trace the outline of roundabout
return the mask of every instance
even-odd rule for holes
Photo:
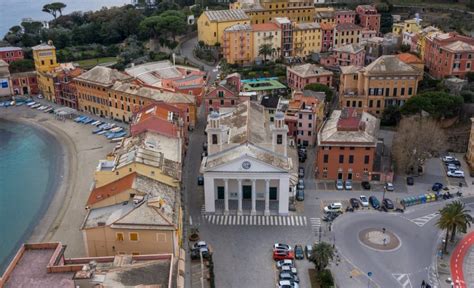
[[[396,213],[372,212],[364,212],[346,213],[335,220],[333,226],[336,247],[339,253],[362,275],[373,272],[369,282],[374,283],[373,287],[420,287],[422,281],[428,282],[435,266],[436,249],[438,244],[439,229],[434,225],[437,221],[433,220],[420,228],[413,220],[434,212],[429,209],[400,214]],[[367,279],[356,285],[355,281],[353,287],[362,287],[361,283],[367,288]]]

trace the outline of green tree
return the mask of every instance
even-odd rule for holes
[[[42,11],[52,15],[54,18],[55,20],[57,17],[58,12],[61,17],[62,15],[62,11],[66,6],[67,5],[61,2],[54,2],[49,4],[44,5]]]
[[[309,84],[304,87],[305,90],[310,90],[318,92],[324,92],[326,95],[325,100],[326,102],[330,102],[332,101],[333,93],[332,89],[326,85],[318,83],[311,83],[313,84]]]
[[[264,58],[264,62],[268,61],[267,60],[267,56],[272,55],[273,51],[273,48],[271,43],[267,43],[259,46],[259,55],[262,55]]]
[[[34,64],[33,60],[29,59],[21,59],[23,60],[19,60],[11,62],[9,66],[9,69],[11,73],[25,72],[34,70]]]
[[[326,268],[330,261],[331,260],[332,260],[334,255],[334,251],[333,247],[329,244],[325,242],[320,242],[322,243],[314,244],[313,246],[313,250],[311,255],[310,256],[310,261],[314,263],[318,274]]]
[[[459,114],[461,110],[463,102],[463,97],[455,95],[440,91],[433,92],[425,92],[412,97],[402,106],[401,111],[402,115],[411,115],[419,113],[423,110],[427,112],[432,116],[436,118],[448,118],[453,117]]]
[[[385,126],[393,126],[397,125],[401,118],[400,108],[399,107],[394,105],[390,105],[385,108],[383,112],[381,120],[381,124]]]
[[[167,43],[170,37],[174,42],[176,36],[185,32],[187,28],[186,17],[184,14],[179,11],[173,10],[168,11],[164,12],[157,16],[153,16],[145,18],[139,25],[139,29],[143,36],[148,38],[159,39],[163,43]]]
[[[454,241],[456,231],[460,232],[465,233],[470,226],[473,219],[470,215],[470,210],[466,209],[464,203],[460,201],[454,201],[454,202],[447,204],[444,208],[440,210],[440,217],[437,223],[439,229],[446,230],[445,239],[444,252],[447,253],[447,243],[449,239],[449,235],[451,231],[451,241]]]
[[[474,82],[474,72],[470,71],[471,72],[467,72],[466,75],[466,79],[467,79],[469,83]]]

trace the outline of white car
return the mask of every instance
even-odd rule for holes
[[[276,262],[277,269],[278,268],[280,268],[284,266],[293,266],[293,260],[287,259],[283,260],[281,260]]]
[[[291,280],[280,280],[279,283],[279,287],[284,288],[290,287],[293,288],[299,288],[299,287],[298,283],[290,281]]]
[[[345,189],[348,190],[352,190],[352,181],[350,180],[346,180],[345,183]]]
[[[273,246],[273,250],[275,251],[276,250],[283,250],[288,251],[292,250],[291,246],[286,244],[279,243],[275,243]]]
[[[336,183],[336,189],[339,190],[343,190],[344,188],[344,184],[342,180],[337,180]]]
[[[447,167],[448,172],[450,170],[456,170],[459,168],[454,164],[448,164]]]
[[[341,212],[342,210],[342,203],[338,202],[334,202],[336,203],[331,203],[331,204],[323,208],[326,213],[331,212]]]
[[[451,170],[447,172],[447,176],[450,177],[460,178],[464,178],[464,172],[460,170]]]
[[[361,195],[359,198],[360,201],[363,207],[367,207],[369,206],[369,202],[366,196],[365,195]]]
[[[388,181],[385,185],[385,187],[386,191],[390,191],[388,192],[394,191],[394,187],[393,183],[389,182]]]
[[[444,156],[442,159],[443,162],[447,162],[456,161],[458,160],[454,157],[452,156]]]
[[[295,275],[297,275],[297,269],[294,267],[290,265],[283,265],[282,267],[281,265],[280,271],[283,272],[287,272],[291,273]]]

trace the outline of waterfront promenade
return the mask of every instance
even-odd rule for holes
[[[21,107],[13,107],[1,110],[0,119],[4,118],[13,121],[18,121],[43,129],[58,140],[64,149],[57,153],[62,153],[64,170],[56,176],[57,186],[57,191],[50,191],[55,194],[47,210],[33,231],[31,236],[26,242],[36,242],[59,241],[68,246],[66,257],[81,257],[86,256],[82,234],[80,228],[86,213],[84,206],[92,186],[93,176],[98,160],[102,159],[111,152],[115,144],[111,143],[104,137],[91,134],[92,126],[75,123],[71,120],[61,121],[55,119],[54,115],[35,110],[23,106]]]

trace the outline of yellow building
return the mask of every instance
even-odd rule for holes
[[[133,173],[142,175],[172,187],[179,187],[181,179],[182,151],[183,142],[181,138],[174,138],[151,132],[145,132],[133,137],[127,138],[115,148],[114,152],[108,156],[106,160],[101,160],[94,174],[95,187],[101,187]]]
[[[171,253],[176,255],[182,243],[182,214],[179,189],[156,181],[151,178],[135,175],[129,179],[121,180],[106,189],[93,189],[87,204],[103,203],[97,206],[88,205],[87,214],[81,228],[86,252],[89,257],[104,256],[111,256],[123,254],[139,255],[148,254]]]
[[[224,32],[222,48],[224,57],[229,64],[248,64],[254,60],[254,48],[252,28],[250,24],[236,24],[225,29]]]
[[[259,50],[262,45],[266,44],[271,46],[274,52],[270,55],[267,55],[267,60],[275,60],[280,56],[281,52],[281,48],[282,38],[281,40],[282,33],[280,29],[277,24],[273,23],[265,23],[263,24],[252,24],[254,51],[253,49],[254,58],[258,58],[263,60],[263,55],[259,55]]]
[[[392,105],[397,106],[401,106],[411,97],[416,95],[419,81],[421,81],[423,76],[423,71],[409,64],[407,64],[394,55],[386,55],[380,57],[366,67],[345,66],[341,67],[341,75],[339,91],[340,95],[340,104],[341,108],[352,107],[360,111],[369,112],[377,116],[381,116],[385,108]]]
[[[418,19],[409,19],[399,23],[394,23],[393,25],[392,32],[399,35],[403,35],[405,33],[416,33],[420,31],[421,29],[420,20]]]
[[[348,44],[359,44],[361,39],[362,27],[352,23],[341,23],[336,25],[334,29],[333,44],[333,48],[338,48]]]
[[[237,2],[230,4],[230,9],[242,9],[251,19],[251,23],[254,24],[270,23],[275,17],[287,17],[293,22],[312,22],[314,17],[315,10],[313,1],[307,0],[261,0],[260,2],[252,3],[247,3]]]
[[[225,29],[231,26],[239,24],[250,24],[250,18],[244,11],[239,9],[233,10],[227,10],[205,11],[200,15],[197,21],[198,33],[198,40],[203,42],[207,45],[212,46],[218,43],[222,44],[224,32]]]
[[[474,171],[474,118],[471,118],[471,128],[469,141],[468,145],[468,149],[466,155],[466,159],[471,171]]]
[[[48,44],[42,44],[32,47],[33,56],[39,89],[42,95],[48,100],[52,102],[56,102],[54,87],[55,89],[54,80],[54,70],[60,65],[57,63],[56,52],[56,48],[50,43]]]
[[[314,22],[312,23],[296,23],[293,32],[293,38],[294,56],[301,57],[303,58],[314,53],[319,53],[321,50],[321,29],[320,24]]]
[[[432,26],[427,26],[429,27],[424,28],[418,32],[418,36],[416,52],[420,55],[421,60],[424,60],[425,47],[426,43],[426,38],[430,36],[435,33],[442,33],[442,31],[437,28]]]

